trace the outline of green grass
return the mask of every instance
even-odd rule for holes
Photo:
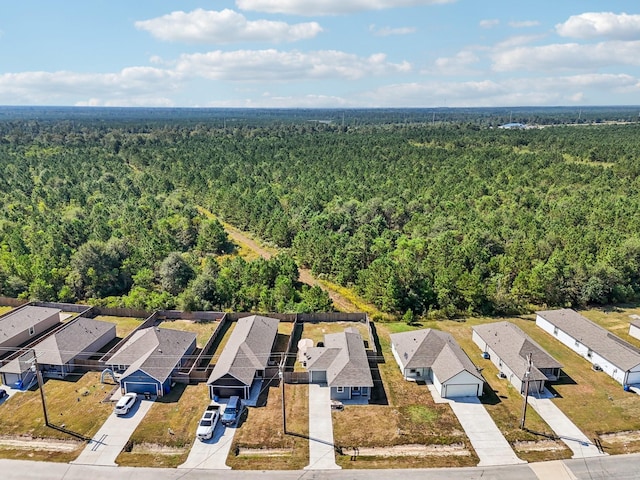
[[[303,325],[303,329],[302,338],[311,339],[316,346],[318,342],[324,342],[324,334],[329,334],[343,332],[346,328],[353,327],[357,328],[363,339],[363,340],[368,341],[369,335],[365,324],[358,322],[339,321],[341,322],[317,322],[319,323],[305,322]]]
[[[121,339],[125,338],[129,334],[134,330],[142,323],[143,319],[131,317],[123,317],[100,315],[95,317],[95,320],[99,320],[114,323],[116,324],[116,336]]]
[[[201,321],[196,322],[191,320],[167,320],[160,323],[160,328],[165,328],[196,333],[196,343],[198,348],[203,348],[213,333],[216,329],[220,322],[216,321],[207,322]]]
[[[7,306],[0,306],[0,315],[5,313],[13,309],[13,307]]]

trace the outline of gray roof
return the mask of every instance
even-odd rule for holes
[[[539,369],[557,369],[563,367],[539,345],[518,327],[515,324],[505,321],[474,326],[473,329],[501,359],[507,366],[520,380],[524,381],[527,368],[527,355],[531,354],[532,364],[529,379],[533,381],[548,379]]]
[[[81,353],[96,353],[87,351],[88,348],[101,337],[105,336],[105,344],[116,336],[115,324],[108,322],[95,320],[82,317],[78,317],[60,330],[41,341],[34,348],[37,360],[40,364],[59,365],[65,365]],[[26,366],[19,356],[4,366],[9,370],[0,369],[2,372],[23,373],[30,365]]]
[[[587,347],[619,368],[626,371],[640,364],[640,350],[571,309],[560,309],[535,312],[540,316]]]
[[[225,347],[213,369],[208,381],[208,385],[228,374],[239,380],[245,385],[251,385],[258,370],[264,370],[267,366],[277,334],[279,320],[257,315],[240,318],[230,336]]]
[[[328,387],[349,387],[353,386],[366,387],[373,387],[373,381],[363,339],[357,329],[349,328],[342,332],[324,335],[324,347],[315,347],[307,349],[306,355],[307,361],[307,370],[312,371],[326,371]]]
[[[0,373],[22,374],[26,372],[34,365],[34,359],[35,353],[33,349],[29,349],[11,361],[1,367],[0,368]]]
[[[0,344],[33,327],[55,314],[59,314],[62,310],[54,308],[33,306],[29,305],[21,308],[0,318]]]
[[[141,370],[162,383],[168,378],[189,349],[194,343],[196,339],[196,333],[163,328],[149,327],[136,331],[126,342],[108,361],[108,365],[120,365],[129,366],[121,377],[125,377],[137,370]]]
[[[395,350],[402,364],[402,369],[421,368],[431,368],[440,382],[444,382],[465,370],[482,381],[485,381],[473,363],[449,333],[433,329],[422,329],[413,331],[391,334],[390,337]]]

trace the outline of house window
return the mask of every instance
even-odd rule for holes
[[[344,393],[344,387],[340,386],[336,388],[337,393]]]
[[[414,374],[416,373],[416,369],[411,369],[409,370],[410,374]]]
[[[591,349],[588,349],[587,356],[588,358],[592,358],[592,355],[593,353]]]
[[[558,334],[558,328],[556,327],[554,327],[553,332],[553,334],[557,336]]]
[[[503,365],[501,358],[499,361],[499,367],[502,367]]]
[[[29,335],[31,336],[35,334],[35,328],[34,326],[30,326],[29,329]]]
[[[576,340],[574,344],[576,346],[574,347],[579,347],[580,345],[580,343]]]

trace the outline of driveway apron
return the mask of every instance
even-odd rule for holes
[[[78,464],[110,466],[116,466],[115,460],[122,450],[134,431],[152,406],[153,401],[147,400],[141,400],[136,403],[132,410],[125,416],[119,417],[112,413],[108,418],[100,429],[78,457],[73,463]]]
[[[178,468],[199,469],[231,469],[225,464],[232,445],[236,429],[236,426],[225,426],[219,421],[214,431],[214,434],[211,439],[205,441],[195,440],[185,463],[181,464]],[[220,416],[224,413],[225,404],[221,404]]]
[[[552,401],[549,393],[545,391],[547,398],[538,398],[535,396],[529,396],[528,402],[533,408],[551,428],[554,432],[573,452],[573,458],[595,457],[604,455],[598,449],[586,436]]]
[[[330,394],[330,389],[327,385],[322,386],[317,384],[309,384],[309,444],[310,464],[304,469],[314,470],[340,469],[335,460],[333,432],[331,411]]]
[[[477,397],[462,397],[448,402],[457,417],[475,450],[480,460],[478,466],[505,465],[527,463],[518,458],[480,401]]]

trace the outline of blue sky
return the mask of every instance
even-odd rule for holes
[[[493,0],[59,0],[4,1],[0,14],[0,105],[60,105],[206,107],[457,107],[546,105],[640,105],[640,3],[636,0],[538,0],[534,2]]]

